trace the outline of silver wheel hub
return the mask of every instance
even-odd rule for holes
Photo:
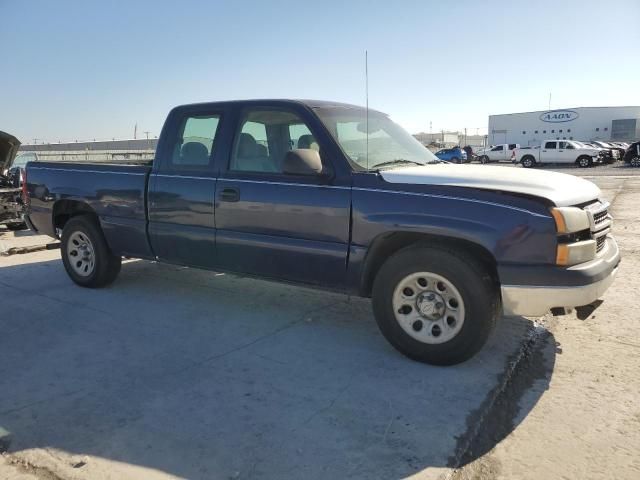
[[[417,272],[407,276],[400,281],[394,290],[392,303],[396,320],[403,330],[413,338],[423,343],[436,344],[447,342],[456,336],[460,331],[464,322],[465,310],[462,296],[452,282],[440,275],[429,272]]]
[[[87,235],[80,231],[76,231],[71,234],[67,242],[67,259],[74,272],[81,276],[88,276],[92,274],[95,268],[95,256],[93,246]]]
[[[445,310],[445,299],[436,292],[429,291],[419,294],[416,304],[418,310],[421,315],[431,320],[436,320],[442,317]]]

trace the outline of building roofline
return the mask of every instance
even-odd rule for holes
[[[496,116],[518,115],[522,114],[537,113],[543,113],[559,111],[574,110],[597,109],[627,108],[636,108],[640,109],[640,106],[634,105],[629,105],[625,106],[598,106],[578,107],[556,108],[549,110],[540,110],[534,111],[518,112],[498,114],[489,114],[489,117]]]

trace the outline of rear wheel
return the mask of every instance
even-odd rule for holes
[[[536,163],[534,157],[530,156],[526,156],[521,160],[521,164],[526,168],[530,168],[534,167]]]
[[[71,279],[77,284],[84,287],[95,288],[106,286],[114,281],[120,271],[121,265],[121,257],[112,254],[96,219],[90,215],[82,215],[70,219],[64,227],[61,240],[61,249],[62,259],[66,270]]]
[[[586,168],[591,167],[593,162],[591,157],[586,156],[582,156],[577,159],[577,163],[579,167],[584,168]]]
[[[408,357],[421,362],[437,365],[451,365],[465,361],[482,348],[494,326],[499,310],[499,298],[494,282],[484,267],[470,257],[453,251],[425,246],[406,248],[393,255],[381,268],[374,282],[372,300],[376,320],[383,335],[395,348]]]

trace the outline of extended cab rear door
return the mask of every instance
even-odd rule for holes
[[[215,157],[225,153],[223,138],[227,111],[222,107],[217,108],[192,106],[187,108],[183,107],[172,111],[165,126],[149,183],[148,205],[149,219],[149,239],[156,258],[167,262],[202,267],[214,267],[216,262],[214,204],[216,185]]]
[[[332,157],[333,144],[328,141],[328,134],[320,127],[318,119],[301,105],[266,102],[254,102],[238,108],[231,151],[227,159],[221,164],[216,196],[216,241],[219,265],[227,270],[272,278],[339,288],[346,283],[346,263],[349,239],[351,194],[350,177],[342,178],[335,172]],[[319,151],[323,164],[323,175],[292,175],[283,173],[283,160],[287,152],[293,149],[315,149]]]

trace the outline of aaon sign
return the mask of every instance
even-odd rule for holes
[[[579,116],[578,112],[571,110],[556,110],[542,113],[539,118],[544,122],[553,123],[559,123],[572,121],[578,118]]]

